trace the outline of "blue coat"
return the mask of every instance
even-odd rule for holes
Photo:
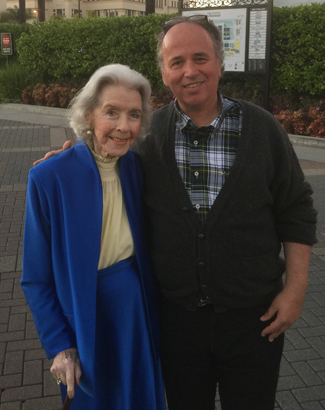
[[[77,346],[82,366],[83,375],[80,386],[91,395],[94,370],[94,363],[96,299],[97,274],[101,240],[103,204],[101,179],[95,162],[90,152],[84,143],[79,142],[75,147],[38,165],[30,170],[28,183],[24,241],[22,286],[28,303],[31,309],[40,340],[48,358],[54,358],[60,351]],[[143,192],[143,177],[138,155],[130,151],[118,160],[123,196],[130,225],[141,276],[140,280],[144,291],[146,308],[153,354],[157,360],[159,347],[159,326],[155,287],[149,259],[149,253],[145,237],[142,202]]]

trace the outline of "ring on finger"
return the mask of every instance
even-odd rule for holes
[[[57,381],[57,385],[60,385],[62,382],[61,378],[59,377],[55,380]]]

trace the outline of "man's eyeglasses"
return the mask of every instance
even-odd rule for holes
[[[162,28],[165,35],[169,29],[175,25],[180,22],[189,22],[193,21],[194,22],[198,22],[198,21],[202,22],[206,21],[207,22],[209,21],[207,16],[205,15],[191,15],[193,16],[178,17],[171,19],[162,23]]]

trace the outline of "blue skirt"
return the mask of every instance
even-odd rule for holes
[[[135,257],[130,257],[98,272],[95,356],[95,388],[94,397],[90,397],[77,386],[70,410],[165,410],[165,398],[160,363],[155,362],[150,341],[148,326],[145,309],[137,262]],[[65,399],[66,391],[66,386],[62,386],[62,395]]]

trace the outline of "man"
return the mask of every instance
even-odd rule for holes
[[[162,362],[169,410],[213,410],[217,385],[223,410],[273,410],[285,331],[297,320],[301,313],[307,282],[310,247],[315,241],[316,213],[312,206],[311,189],[306,182],[286,133],[269,113],[251,104],[222,97],[218,92],[218,84],[222,71],[223,55],[221,33],[204,15],[173,19],[165,23],[158,42],[158,57],[165,85],[170,87],[176,97],[176,102],[157,110],[153,115],[151,133],[137,148],[142,160],[146,177],[146,198],[151,220],[150,239],[154,269],[162,294]],[[278,256],[283,243],[285,262]],[[286,270],[284,286],[281,278]]]

